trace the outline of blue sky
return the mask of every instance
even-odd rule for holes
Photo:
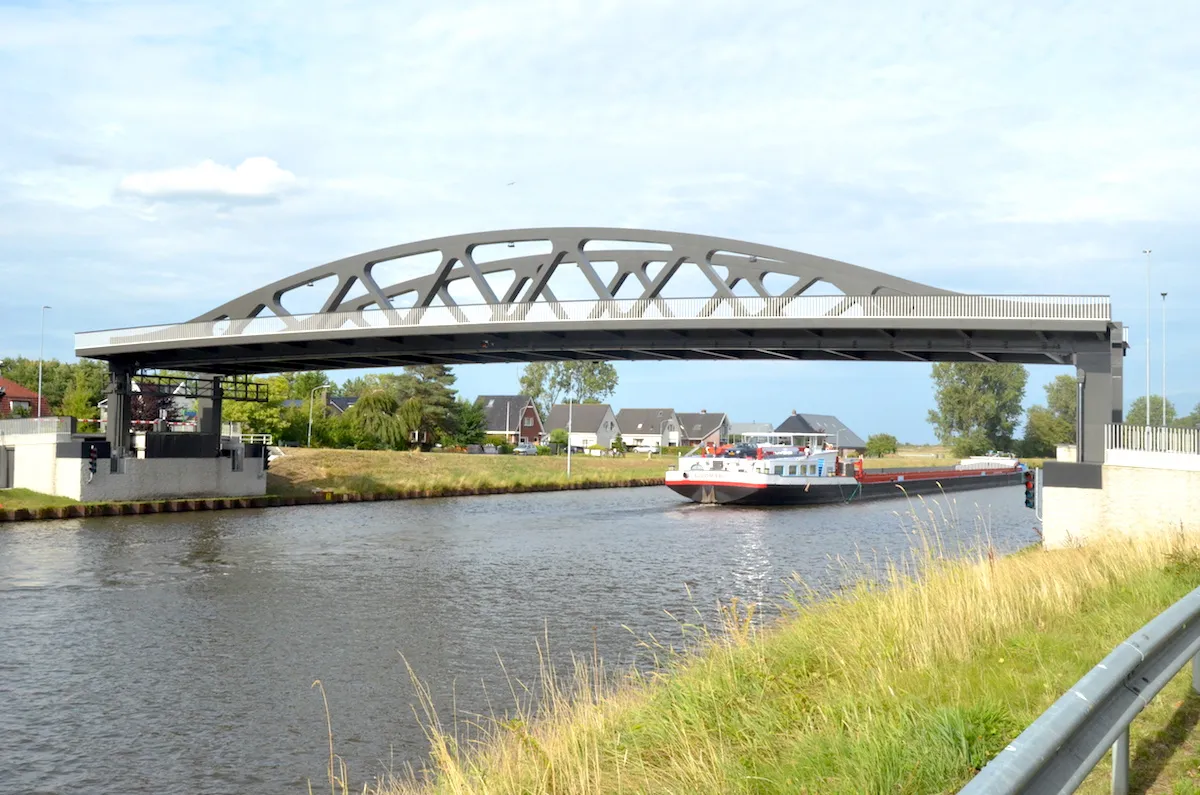
[[[359,251],[447,234],[526,226],[628,226],[714,234],[811,252],[960,291],[1111,294],[1116,318],[1132,326],[1127,401],[1144,391],[1145,248],[1154,249],[1153,382],[1161,378],[1158,292],[1168,291],[1168,393],[1184,412],[1200,401],[1197,242],[1193,228],[1200,206],[1200,4],[936,2],[760,3],[548,1],[410,3],[0,2],[0,352],[37,355],[39,306],[47,303],[46,354],[71,359],[75,331],[185,320],[273,279]],[[931,440],[929,367],[921,364],[709,363],[622,364],[614,403],[728,411],[737,420],[780,420],[791,410],[837,414],[861,434],[889,430],[904,440]],[[466,395],[515,391],[518,366],[458,367],[459,384]],[[1066,368],[1032,368],[1029,402],[1042,399],[1041,385]]]

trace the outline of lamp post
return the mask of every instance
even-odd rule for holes
[[[1167,348],[1166,341],[1167,337],[1166,318],[1166,304],[1167,292],[1162,292],[1162,331],[1163,335],[1162,348],[1162,421],[1164,429],[1167,425]]]
[[[568,479],[571,477],[571,442],[573,407],[573,402],[569,399],[568,404],[568,422],[567,431],[568,435],[567,450],[567,469],[566,474]]]
[[[43,372],[44,338],[45,310],[53,308],[44,304],[41,308],[41,323],[39,347],[38,381],[37,396],[37,417],[42,418],[42,404]]]
[[[313,388],[310,392],[310,406],[308,426],[307,445],[311,449],[311,440],[313,420],[313,405],[315,401],[315,392],[322,389],[326,389],[332,387],[332,384],[328,383]]]
[[[1150,332],[1151,314],[1151,256],[1152,250],[1147,249],[1142,251],[1146,258],[1146,267],[1147,289],[1146,295],[1147,323],[1147,334],[1145,342],[1146,352],[1146,392],[1145,423],[1147,430],[1147,441],[1148,439],[1150,422],[1151,374],[1151,336]]]

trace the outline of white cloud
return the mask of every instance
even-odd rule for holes
[[[233,169],[207,159],[195,166],[131,174],[120,181],[118,192],[158,201],[209,200],[225,203],[236,202],[257,202],[273,200],[297,187],[298,181],[293,173],[282,168],[272,159],[265,157],[249,157]]]

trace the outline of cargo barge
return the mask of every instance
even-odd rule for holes
[[[679,457],[677,468],[666,473],[665,484],[680,495],[698,503],[749,505],[806,505],[840,503],[1022,484],[1025,467],[1013,456],[996,454],[965,459],[953,467],[865,470],[862,457],[847,458],[815,434],[808,435],[775,433],[747,435],[741,443],[697,448]]]

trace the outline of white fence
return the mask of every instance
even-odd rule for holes
[[[1110,298],[1103,296],[950,295],[801,296],[617,299],[416,307],[404,307],[286,316],[269,315],[247,320],[225,320],[76,333],[76,352],[139,344],[290,333],[402,327],[459,327],[466,325],[576,322],[608,319],[659,322],[666,320],[824,319],[933,320],[1012,320],[1111,321]]]
[[[1106,451],[1129,451],[1159,453],[1176,453],[1200,455],[1200,429],[1180,428],[1123,424],[1107,424],[1106,429]]]
[[[7,435],[45,434],[71,433],[71,417],[44,417],[42,418],[21,418],[0,420],[0,436]]]

